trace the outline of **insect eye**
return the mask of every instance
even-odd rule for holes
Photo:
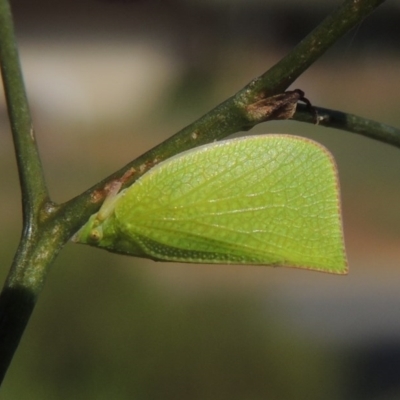
[[[102,231],[100,228],[96,228],[92,230],[89,235],[90,242],[95,243],[99,243],[102,238]]]

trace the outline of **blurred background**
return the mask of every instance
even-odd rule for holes
[[[110,254],[101,250],[68,244],[57,259],[2,387],[2,399],[161,399],[228,400],[289,399],[400,399],[400,156],[399,149],[356,135],[292,121],[264,123],[248,133],[284,132],[313,138],[329,148],[337,160],[341,182],[345,236],[350,268],[349,276],[337,276],[293,269],[239,266],[220,266],[159,263]],[[53,199],[59,203],[68,200],[198,118],[272,66],[341,2],[337,0],[291,0],[86,0],[76,1],[16,0],[12,2],[25,79],[46,176]],[[389,0],[294,82],[293,88],[301,88],[315,105],[342,110],[399,127],[400,119],[397,103],[400,99],[400,4]],[[0,98],[0,235],[1,279],[5,278],[19,239],[21,227],[20,191],[3,94]]]

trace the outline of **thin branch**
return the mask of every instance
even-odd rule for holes
[[[308,35],[286,56],[265,73],[245,87],[243,91],[244,96],[248,96],[251,98],[258,93],[263,92],[271,95],[282,92],[288,88],[302,73],[328,50],[337,41],[359,23],[386,0],[346,0]]]
[[[11,129],[13,137],[22,194],[23,218],[23,234],[11,268],[0,297],[0,382],[2,381],[34,307],[37,297],[41,290],[51,262],[56,256],[63,243],[59,231],[52,229],[46,229],[44,225],[37,227],[48,213],[48,195],[40,159],[32,126],[31,118],[20,65],[10,6],[7,0],[0,0],[0,63]]]
[[[17,159],[18,169],[22,193],[22,197],[25,232],[29,231],[28,227],[38,214],[45,200],[48,199],[48,195],[40,159],[33,130],[30,113],[21,70],[15,36],[10,6],[7,0],[0,0],[0,57],[1,69],[8,111]]]
[[[106,195],[105,188],[114,181],[119,179],[130,171],[130,178],[125,181],[124,186],[131,184],[156,164],[180,152],[223,138],[240,131],[247,131],[259,123],[268,120],[268,115],[256,120],[250,110],[254,106],[274,95],[281,93],[306,69],[323,54],[336,41],[360,22],[385,0],[345,0],[341,6],[328,17],[285,57],[260,77],[255,79],[235,95],[219,105],[200,118],[160,144],[94,186],[79,196],[62,205],[59,211],[68,223],[76,230],[83,224],[91,214],[97,211]]]
[[[359,134],[372,139],[400,148],[400,130],[391,126],[351,114],[319,107],[314,107],[317,111],[319,118],[319,125]],[[298,110],[292,119],[303,122],[315,123],[312,116],[304,105],[298,105]]]

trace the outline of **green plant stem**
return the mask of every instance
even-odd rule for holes
[[[365,18],[376,8],[386,0],[345,0],[339,7],[324,20],[308,35],[286,56],[265,73],[245,87],[243,91],[246,97],[246,91],[250,91],[250,97],[253,97],[252,93],[256,93],[264,91],[270,96],[284,91],[314,62],[322,55],[340,38]]]
[[[319,125],[359,134],[366,137],[400,148],[400,129],[355,115],[319,107],[315,107],[319,116]],[[306,107],[302,105],[298,105],[298,110],[292,119],[299,121],[304,122],[314,123],[313,119]]]
[[[11,268],[0,297],[0,379],[3,378],[31,314],[38,294],[41,290],[48,269],[62,243],[58,235],[48,236],[51,230],[41,229],[40,223],[41,219],[46,219],[47,215],[45,206],[48,199],[48,194],[44,178],[40,159],[32,126],[30,113],[21,70],[14,32],[12,17],[9,3],[5,0],[0,0],[0,57],[1,69],[9,117],[16,155],[22,195],[23,221],[23,232],[19,246]],[[53,240],[53,246],[48,246],[49,240]]]
[[[58,254],[63,244],[69,237],[61,222],[56,223],[52,220],[45,226],[41,225],[30,236],[29,240],[22,240],[17,251],[9,274],[0,296],[0,382],[2,382],[22,335],[31,315],[38,296],[42,289],[50,266]]]
[[[22,200],[24,219],[24,225],[31,225],[33,217],[38,214],[41,207],[48,198],[48,194],[46,186],[31,119],[17,48],[10,6],[7,0],[0,0],[0,61],[8,112],[14,143],[17,159],[20,182],[22,193]]]

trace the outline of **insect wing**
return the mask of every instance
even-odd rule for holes
[[[116,205],[115,215],[119,230],[127,241],[131,240],[147,257],[158,260],[187,262],[277,265],[299,267],[337,273],[347,273],[347,264],[344,249],[336,168],[330,153],[320,145],[310,140],[288,135],[268,135],[247,137],[218,142],[188,151],[159,164],[147,173],[126,191]]]

